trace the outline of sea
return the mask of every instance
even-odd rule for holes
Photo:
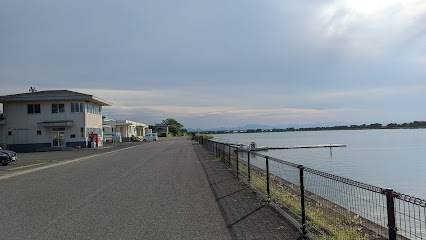
[[[313,148],[291,149],[260,151],[259,153],[294,163],[342,177],[384,188],[391,188],[398,192],[426,200],[426,129],[380,129],[378,130],[347,130],[278,132],[244,133],[217,134],[213,135],[216,139],[223,139],[241,142],[255,142],[260,146],[276,147],[327,144],[345,144],[347,147],[327,148]]]

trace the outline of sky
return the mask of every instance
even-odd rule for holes
[[[234,127],[249,124],[258,124],[275,126],[329,123],[400,123],[426,119],[426,0],[312,0],[308,1],[262,0],[207,1],[201,0],[172,1],[168,0],[146,1],[78,0],[68,1],[48,0],[28,1],[0,0],[0,95],[24,93],[32,86],[38,90],[65,89],[91,94],[112,102],[113,106],[104,108],[104,114],[113,119],[127,119],[148,124],[158,123],[167,118],[175,118],[187,128],[203,128]]]

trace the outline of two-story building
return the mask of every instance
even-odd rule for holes
[[[39,149],[53,147],[73,147],[77,146],[86,147],[89,145],[91,133],[97,133],[102,134],[102,106],[111,106],[111,103],[95,96],[66,90],[49,90],[2,96],[0,96],[0,101],[3,105],[3,116],[0,120],[0,143],[2,147],[17,151],[33,151]]]

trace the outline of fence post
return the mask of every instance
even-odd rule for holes
[[[250,167],[250,151],[247,152],[248,158],[248,181],[250,184],[251,180]]]
[[[239,177],[239,161],[238,148],[236,148],[236,165],[237,177]]]
[[[225,149],[225,145],[226,144],[222,143],[222,155],[223,161],[226,161]]]
[[[303,235],[306,235],[306,224],[305,205],[305,201],[304,182],[304,167],[303,165],[299,165],[298,168],[299,168],[300,184],[300,198],[301,204],[302,230]]]
[[[270,201],[270,178],[269,163],[269,157],[267,156],[265,157],[266,161],[266,165],[267,179],[266,178],[267,182],[267,199],[269,203]]]
[[[229,165],[232,171],[232,167],[231,154],[231,144],[227,145],[229,146],[229,150],[228,155],[229,159],[228,157],[229,161]]]
[[[387,189],[385,189],[385,191],[387,202],[387,208],[388,222],[389,236],[389,240],[396,240],[397,231],[395,217],[394,198],[395,195],[393,189],[389,188]]]

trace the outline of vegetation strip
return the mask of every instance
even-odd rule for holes
[[[386,238],[373,231],[383,232],[384,228],[362,217],[357,214],[315,194],[305,190],[305,193],[307,197],[306,204],[307,223],[310,231],[308,235],[317,239],[328,239],[337,240],[354,239],[358,240],[383,239]],[[295,223],[300,221],[301,210],[300,205],[299,187],[275,175],[271,175],[271,186],[270,198],[276,205],[280,206]],[[237,170],[236,158],[233,154],[229,155],[224,149],[218,149],[218,160],[226,164],[234,172],[238,171],[241,176],[241,180],[267,198],[267,193],[266,189],[267,183],[265,170],[250,164],[251,165],[250,182],[248,180],[247,162],[240,161]]]

